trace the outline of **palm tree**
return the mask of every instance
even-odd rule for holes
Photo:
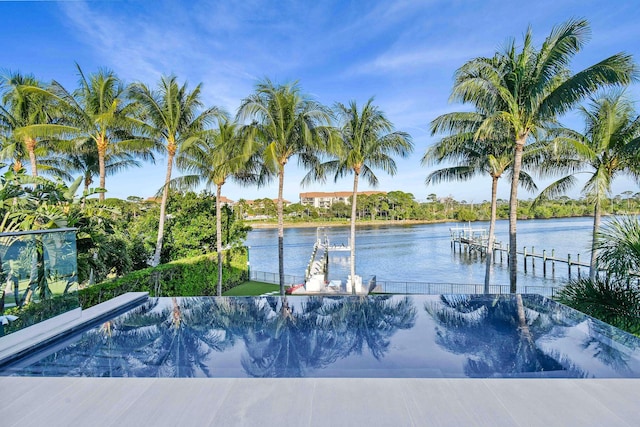
[[[305,182],[316,179],[323,180],[327,172],[333,172],[335,180],[350,173],[354,174],[353,189],[351,200],[350,257],[350,273],[352,282],[352,293],[355,293],[355,227],[357,204],[357,192],[360,175],[371,185],[376,187],[378,180],[372,168],[379,168],[393,176],[396,171],[396,166],[393,156],[407,157],[412,151],[413,147],[410,135],[404,132],[393,131],[393,125],[379,108],[373,105],[372,97],[360,110],[354,100],[348,106],[338,103],[335,107],[336,114],[340,122],[339,126],[339,137],[333,139],[331,150],[336,159],[320,164],[305,177]]]
[[[496,53],[492,58],[477,58],[468,62],[456,71],[451,100],[473,103],[480,111],[490,112],[476,132],[475,139],[489,138],[505,124],[513,135],[514,157],[510,198],[509,231],[510,252],[509,256],[511,293],[517,290],[516,229],[517,213],[517,190],[522,164],[523,147],[541,130],[555,125],[557,117],[567,112],[584,98],[605,85],[628,84],[634,76],[635,69],[631,56],[622,53],[614,55],[573,75],[568,68],[571,58],[582,48],[590,33],[589,25],[586,20],[570,20],[554,28],[539,49],[533,47],[533,37],[530,29],[526,32],[522,47],[517,47],[513,39],[508,42],[504,51]]]
[[[422,164],[436,164],[449,161],[455,163],[455,166],[443,168],[430,173],[425,180],[426,185],[455,180],[464,181],[471,179],[479,174],[488,174],[492,179],[491,196],[490,225],[487,246],[484,292],[489,293],[495,236],[495,227],[497,207],[497,189],[499,180],[513,165],[513,152],[508,134],[496,135],[495,139],[474,140],[477,129],[482,122],[485,116],[481,114],[472,112],[448,113],[438,117],[431,124],[433,134],[444,131],[451,131],[450,135],[445,137],[427,150],[422,160]],[[520,185],[533,192],[537,189],[533,180],[525,171],[520,172]],[[524,153],[529,152],[532,146],[528,146]],[[536,160],[531,155],[529,159]]]
[[[12,158],[14,171],[18,172],[22,167],[22,158],[28,156],[32,175],[38,177],[38,165],[36,153],[38,142],[38,135],[32,131],[31,125],[40,125],[50,123],[51,119],[47,98],[41,94],[30,91],[30,87],[42,89],[41,84],[31,75],[23,75],[19,73],[11,73],[5,76],[0,77],[0,90],[2,94],[2,106],[0,106],[0,125],[5,129],[8,139],[2,146],[2,158]]]
[[[113,71],[102,69],[87,78],[78,64],[77,66],[78,73],[80,77],[78,89],[71,94],[62,85],[55,81],[51,85],[50,91],[59,102],[65,118],[65,128],[43,128],[42,132],[65,132],[76,137],[68,151],[82,151],[86,140],[90,139],[95,143],[98,163],[99,187],[106,189],[107,157],[129,156],[140,157],[145,160],[155,160],[152,153],[157,147],[154,140],[134,135],[141,130],[143,123],[136,118],[138,105],[126,101],[126,87]],[[100,192],[99,198],[102,202],[106,196]],[[129,163],[120,166],[133,165]]]
[[[325,108],[302,93],[297,82],[275,86],[268,78],[256,84],[255,92],[242,101],[238,111],[238,118],[242,121],[248,119],[253,120],[251,127],[254,131],[257,139],[263,142],[263,167],[258,185],[262,185],[275,174],[278,176],[278,200],[277,204],[279,273],[280,293],[284,296],[284,269],[283,192],[285,166],[292,156],[297,156],[300,164],[307,167],[318,163],[317,155],[326,149],[324,142],[328,139],[330,118],[330,114]]]
[[[240,182],[249,182],[254,181],[259,163],[251,160],[255,157],[256,150],[253,140],[247,132],[243,132],[239,125],[230,121],[225,117],[221,117],[218,121],[218,128],[206,134],[203,139],[195,140],[190,146],[185,146],[176,160],[177,167],[190,174],[173,179],[173,183],[182,188],[192,188],[204,183],[206,187],[216,186],[216,240],[218,264],[218,272],[217,295],[222,296],[222,234],[221,189],[228,179],[234,179]]]
[[[601,219],[602,203],[608,199],[613,179],[620,175],[640,176],[637,149],[640,144],[640,118],[634,110],[632,102],[624,96],[623,91],[614,91],[593,99],[588,107],[582,107],[578,110],[584,118],[586,126],[583,134],[570,129],[563,128],[557,130],[558,134],[554,145],[556,158],[551,159],[544,166],[544,171],[550,173],[568,169],[571,173],[548,186],[539,197],[552,197],[565,191],[576,183],[576,173],[589,173],[589,178],[581,190],[594,207],[593,234],[590,267],[590,279],[594,280],[597,273],[597,240]]]
[[[157,91],[152,90],[142,83],[135,83],[130,88],[130,96],[141,105],[147,117],[149,129],[156,140],[164,143],[167,154],[167,170],[162,195],[157,242],[152,265],[159,265],[164,234],[165,212],[174,158],[183,145],[191,144],[202,137],[205,126],[221,113],[216,107],[198,111],[202,106],[201,97],[201,83],[192,91],[188,91],[187,83],[179,86],[176,76],[163,76],[159,82]]]

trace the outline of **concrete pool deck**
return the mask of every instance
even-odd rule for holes
[[[0,379],[0,418],[2,426],[59,426],[80,425],[103,426],[310,426],[492,426],[637,426],[640,418],[640,380],[630,379],[351,379],[344,378],[264,379],[73,378],[29,378],[7,377]]]

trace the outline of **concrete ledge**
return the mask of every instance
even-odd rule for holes
[[[1,379],[3,390],[9,398],[0,399],[3,426],[61,426],[90,424],[94,426],[256,426],[436,426],[495,427],[506,426],[608,426],[637,426],[640,413],[640,380],[542,379],[247,379],[230,378],[210,379],[129,378],[30,378],[9,377]],[[39,403],[25,405],[25,401]]]
[[[39,349],[55,340],[68,335],[82,328],[90,323],[111,317],[116,313],[140,304],[148,299],[148,292],[130,292],[84,310],[78,308],[0,338],[0,366],[18,358],[26,353]]]

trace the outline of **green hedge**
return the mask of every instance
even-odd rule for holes
[[[201,296],[216,295],[217,279],[217,253],[213,253],[205,255],[178,260],[165,264],[133,272],[122,277],[90,286],[79,290],[79,296],[81,307],[87,308],[128,292],[137,292],[146,291],[151,296]],[[236,248],[225,252],[224,256],[223,279],[223,292],[248,280],[247,265],[247,253],[246,248]]]
[[[78,300],[78,295],[74,292],[46,299],[32,302],[22,307],[12,307],[7,309],[1,314],[10,315],[15,315],[19,318],[6,325],[0,325],[0,336],[8,334],[43,321],[53,317],[75,309],[79,307]]]

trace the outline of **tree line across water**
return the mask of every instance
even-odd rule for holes
[[[410,193],[399,191],[357,196],[356,219],[360,221],[404,221],[408,220],[425,221],[489,221],[491,214],[491,202],[486,200],[476,203],[456,199],[450,196],[440,197],[433,193],[429,195],[425,201],[420,202]],[[587,216],[593,216],[593,203],[586,197],[574,199],[564,195],[548,199],[538,199],[518,200],[518,219],[542,219]],[[343,221],[349,219],[351,210],[350,203],[340,202],[333,203],[329,208],[315,207],[299,203],[295,203],[284,206],[285,221],[289,223],[301,223],[329,221]],[[252,200],[251,204],[241,198],[232,209],[238,218],[250,219],[249,224],[261,221],[271,222],[277,219],[277,203],[270,198]],[[603,213],[611,215],[637,214],[640,210],[640,193],[626,191],[602,202]],[[498,219],[507,219],[509,212],[509,201],[504,199],[496,199],[496,215]]]
[[[152,265],[160,264],[171,218],[177,214],[168,203],[171,192],[203,185],[215,192],[215,248],[218,255],[218,294],[221,290],[223,236],[221,188],[230,179],[258,187],[271,180],[278,180],[277,215],[280,288],[284,294],[283,228],[284,212],[282,193],[286,164],[294,158],[308,171],[303,183],[353,176],[353,195],[350,207],[351,241],[355,243],[355,222],[359,214],[358,185],[362,179],[375,186],[377,171],[396,174],[395,158],[408,156],[414,147],[409,134],[398,131],[372,99],[359,106],[356,101],[328,108],[306,95],[297,83],[277,84],[265,78],[256,84],[254,92],[242,100],[234,117],[215,106],[203,105],[200,84],[191,89],[175,76],[163,76],[154,88],[138,81],[127,86],[112,72],[104,69],[87,76],[78,66],[79,86],[72,92],[54,80],[46,85],[32,76],[11,72],[1,80],[2,100],[0,115],[1,156],[8,162],[4,178],[9,188],[19,187],[20,195],[4,194],[5,229],[34,228],[94,221],[90,211],[110,208],[104,199],[107,176],[164,153],[168,161],[158,215]],[[534,174],[560,177],[556,182],[542,191],[532,210],[544,217],[546,203],[576,183],[576,173],[586,172],[587,180],[583,192],[594,213],[594,246],[602,211],[610,199],[611,181],[618,175],[638,176],[640,121],[623,89],[637,79],[637,68],[631,56],[620,52],[575,73],[570,70],[571,59],[582,49],[591,32],[585,20],[570,20],[555,27],[538,48],[529,29],[519,45],[513,38],[492,56],[471,59],[456,71],[450,100],[463,103],[463,111],[444,114],[431,121],[431,131],[442,138],[424,152],[423,165],[446,165],[426,176],[426,184],[455,180],[467,180],[481,173],[492,178],[490,245],[498,211],[497,188],[500,178],[509,177],[511,188],[508,206],[511,292],[517,292],[516,223],[524,204],[516,199],[519,186],[535,190]],[[68,197],[45,202],[33,195],[43,188],[58,185],[78,174],[82,176],[61,192]],[[567,129],[558,120],[573,110],[584,117],[584,130]],[[382,203],[368,207],[368,214],[393,213]],[[591,279],[597,272],[597,247],[593,248]],[[9,202],[23,197],[33,208],[20,211],[20,203]],[[351,276],[355,276],[355,244],[351,245]],[[459,219],[468,219],[475,209],[458,210]],[[490,284],[491,259],[488,255],[485,285]],[[82,196],[74,197],[81,180],[85,184]],[[174,166],[185,175],[173,178]],[[44,173],[54,177],[54,182],[40,177]],[[99,200],[86,199],[94,191]],[[89,189],[97,177],[98,189]],[[39,216],[32,215],[34,205]]]

